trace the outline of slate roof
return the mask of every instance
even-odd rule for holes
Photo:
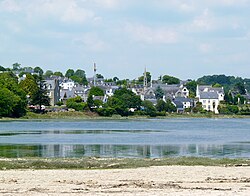
[[[173,101],[176,106],[177,109],[181,109],[179,108],[183,109],[184,106],[182,102],[181,101],[177,101],[175,100]]]
[[[177,97],[173,100],[175,101],[184,102],[193,102],[193,100],[189,98],[181,97]]]
[[[219,97],[218,93],[216,92],[201,92],[200,95],[200,99],[218,99]]]

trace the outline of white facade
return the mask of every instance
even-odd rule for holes
[[[60,87],[65,90],[72,90],[75,85],[74,81],[70,80],[66,81],[65,81],[60,84]]]
[[[215,114],[219,114],[218,108],[219,104],[219,99],[199,99],[199,102],[203,103],[202,104],[203,109],[205,109],[205,110],[214,112]]]
[[[223,87],[218,88],[214,88],[211,86],[201,86],[197,85],[196,94],[197,97],[202,104],[203,109],[214,112],[215,114],[219,114],[218,107],[220,103],[220,101],[223,101],[224,99],[224,91]]]

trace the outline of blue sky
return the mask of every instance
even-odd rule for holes
[[[39,66],[46,70],[60,71],[64,72],[70,68],[76,69],[80,68],[86,71],[87,76],[93,75],[93,62],[97,63],[97,70],[107,78],[115,76],[132,79],[142,75],[145,65],[155,79],[162,75],[173,75],[183,79],[195,79],[204,75],[213,74],[221,74],[232,75],[250,78],[250,0],[34,0],[0,0],[0,65],[10,67],[13,63],[18,62],[25,66]]]

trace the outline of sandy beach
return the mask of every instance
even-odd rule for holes
[[[194,166],[159,166],[155,167],[130,169],[87,170],[10,170],[0,171],[0,195],[8,196],[23,195],[53,195],[140,195],[250,195],[250,167],[216,167]]]

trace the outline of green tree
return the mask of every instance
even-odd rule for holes
[[[80,69],[76,70],[77,71],[73,74],[76,76],[81,78],[85,78],[86,76],[85,71]]]
[[[44,73],[43,69],[42,68],[37,66],[37,67],[34,68],[34,72],[40,75],[43,75]]]
[[[16,95],[11,91],[6,88],[0,88],[0,117],[15,117],[16,115],[14,111],[15,109],[16,106],[17,108],[19,101],[20,103],[21,99],[20,97]]]
[[[172,76],[166,75],[165,74],[162,78],[162,82],[164,83],[171,84],[179,84],[180,83],[180,79],[177,78]]]
[[[90,89],[87,101],[88,106],[90,110],[91,110],[96,107],[98,107],[104,103],[101,102],[100,104],[100,100],[94,100],[93,97],[96,96],[104,96],[104,92],[101,88],[97,87],[91,87],[91,89]]]
[[[25,79],[20,82],[19,85],[19,86],[26,94],[27,95],[30,97],[34,97],[38,90],[38,87],[35,79],[31,74],[27,74]]]
[[[87,105],[87,103],[82,102],[82,98],[79,96],[78,96],[74,98],[69,98],[66,103],[66,106],[69,108],[75,109],[77,111],[84,111],[86,109]]]
[[[164,95],[164,93],[163,89],[159,86],[158,86],[155,91],[155,96],[157,100],[162,99]]]
[[[104,92],[101,88],[97,87],[91,87],[90,91],[89,92],[89,96],[94,96],[92,95],[97,96],[104,96]]]
[[[69,77],[74,76],[74,72],[75,73],[73,69],[68,69],[65,74],[65,77],[71,78]]]
[[[142,102],[142,106],[144,111],[146,115],[148,115],[152,117],[155,117],[157,115],[157,111],[152,102],[151,102],[147,100],[146,100]]]
[[[53,75],[53,71],[49,70],[47,70],[44,75],[46,76],[44,77],[51,77]]]
[[[235,84],[234,89],[240,93],[238,94],[245,95],[246,94],[246,90],[243,82],[239,82]]]
[[[0,93],[1,94],[3,94],[3,96],[0,100],[2,99],[2,104],[4,104],[6,96],[13,100],[13,102],[10,102],[6,101],[6,107],[10,107],[11,109],[11,113],[8,113],[10,117],[19,117],[25,115],[26,111],[26,103],[27,105],[26,99],[26,95],[24,91],[18,86],[18,80],[16,76],[11,72],[7,72],[5,73],[1,73],[0,76],[0,89],[4,90]],[[0,106],[0,111],[2,110],[1,107],[5,108],[5,106]]]
[[[115,82],[119,81],[119,78],[115,76],[113,79],[114,83]]]
[[[0,71],[6,71],[6,69],[2,66],[0,64]]]
[[[163,111],[167,111],[168,107],[166,102],[161,99],[157,101],[157,103],[156,107],[157,111],[162,112]]]
[[[21,69],[21,64],[17,63],[15,63],[11,66],[13,67],[13,71],[17,71]]]
[[[104,76],[100,74],[96,74],[96,78],[100,79],[104,79]]]
[[[31,96],[31,104],[35,105],[39,105],[39,109],[41,113],[41,107],[42,105],[49,106],[50,104],[50,100],[48,96],[48,91],[44,81],[42,75],[38,75],[40,76],[36,76],[36,83],[38,87],[37,91],[35,92],[33,96]]]
[[[56,73],[55,71],[53,75],[61,77],[63,77],[63,76],[62,72],[56,71]]]
[[[173,103],[171,102],[172,101],[168,99],[166,102],[166,111],[169,112],[176,112],[177,110],[177,109]]]
[[[185,85],[189,91],[189,97],[194,98],[196,97],[196,93],[197,83],[195,80],[193,80],[191,81],[185,84],[187,85]]]
[[[139,96],[135,95],[132,91],[125,88],[122,88],[115,91],[114,96],[109,98],[108,101],[107,105],[110,107],[115,109],[116,113],[122,116],[126,116],[130,115],[129,109],[131,108],[140,109],[141,104],[141,100]]]

